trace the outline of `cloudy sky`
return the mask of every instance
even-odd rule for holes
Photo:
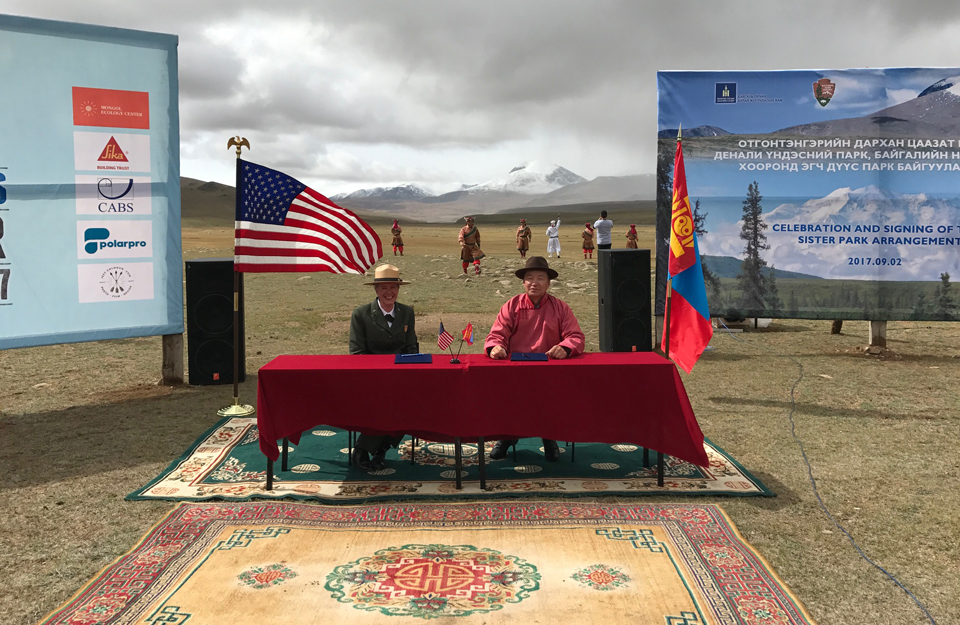
[[[782,2],[593,0],[427,1],[166,0],[162,2],[99,0],[0,0],[2,13],[171,33],[179,36],[182,175],[232,184],[234,159],[226,149],[226,138],[239,133],[252,141],[251,160],[283,170],[327,194],[412,181],[436,192],[500,177],[516,165],[536,158],[560,164],[587,178],[654,172],[658,69],[717,70],[956,66],[960,57],[960,2]]]

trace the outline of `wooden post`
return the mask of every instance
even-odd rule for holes
[[[183,334],[162,335],[162,372],[161,385],[166,386],[180,385],[184,383]]]
[[[831,335],[839,335],[841,332],[843,320],[833,320],[831,328]]]
[[[869,346],[871,347],[886,348],[886,332],[887,322],[884,320],[877,320],[879,321],[870,320],[870,341]]]

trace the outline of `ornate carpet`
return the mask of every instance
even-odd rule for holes
[[[463,622],[468,623],[633,623],[667,625],[782,625],[814,622],[764,559],[746,543],[718,505],[612,505],[548,502],[329,506],[282,502],[234,503],[180,504],[133,549],[109,567],[42,623],[80,625],[106,624],[261,623],[276,621],[290,624],[332,622],[371,623]]]
[[[756,496],[773,496],[772,492],[721,449],[708,440],[705,445],[711,466],[704,468],[667,456],[664,487],[656,486],[656,452],[649,453],[651,466],[643,467],[643,452],[634,445],[577,444],[575,448],[561,446],[560,462],[545,462],[540,439],[522,439],[517,447],[517,456],[487,463],[487,490],[480,491],[477,446],[464,443],[463,490],[455,489],[454,445],[421,441],[417,447],[413,465],[410,461],[412,442],[409,437],[387,454],[388,468],[371,474],[348,465],[346,432],[319,427],[303,435],[299,446],[289,446],[289,471],[282,471],[280,461],[274,463],[274,490],[265,491],[266,461],[258,446],[258,433],[255,417],[223,419],[201,436],[186,452],[146,486],[128,495],[127,499],[207,500],[217,498],[228,500],[289,497],[334,502],[351,502],[405,498],[539,496],[678,494]],[[494,443],[486,443],[487,455]]]

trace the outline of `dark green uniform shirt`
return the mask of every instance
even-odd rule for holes
[[[395,318],[390,328],[376,300],[371,303],[357,307],[352,314],[350,327],[349,346],[349,354],[412,354],[420,352],[415,329],[415,317],[414,308],[395,302],[393,313]]]

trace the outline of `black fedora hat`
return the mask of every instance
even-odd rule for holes
[[[558,272],[550,268],[546,259],[541,256],[534,256],[529,258],[528,258],[524,267],[516,271],[515,274],[518,278],[523,279],[527,270],[538,270],[545,271],[551,280],[558,278]]]

